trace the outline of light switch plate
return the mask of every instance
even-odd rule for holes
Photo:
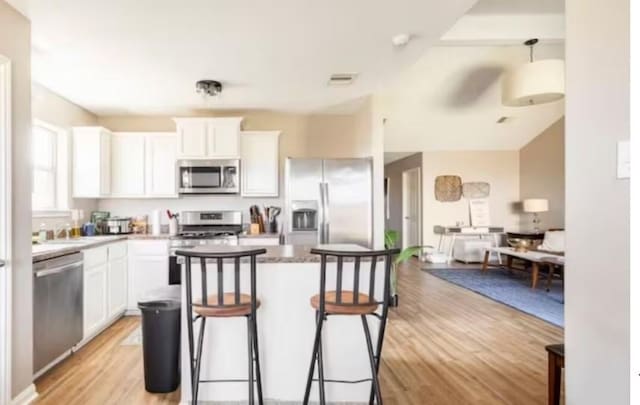
[[[617,148],[617,179],[626,179],[630,178],[630,141],[618,141]]]

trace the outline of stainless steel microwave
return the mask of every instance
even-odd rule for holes
[[[178,188],[180,194],[235,194],[239,193],[240,163],[239,159],[217,160],[204,160],[178,160],[177,167]]]

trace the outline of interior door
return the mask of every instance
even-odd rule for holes
[[[421,172],[420,168],[415,168],[403,172],[402,179],[402,213],[403,217],[402,236],[402,248],[413,246],[417,246],[421,245]]]
[[[372,195],[372,164],[371,159],[334,159],[324,161],[324,181],[326,185],[324,190],[325,210],[325,227],[326,242],[331,244],[352,243],[368,247],[372,245],[373,224]]]

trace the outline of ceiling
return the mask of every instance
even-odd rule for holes
[[[385,152],[384,155],[384,163],[385,165],[405,158],[406,157],[416,154],[417,152],[413,151],[415,152]]]
[[[564,14],[564,0],[481,0],[469,10],[469,14],[475,15],[484,14],[498,15],[539,14]]]
[[[375,95],[375,102],[385,118],[385,152],[398,152],[434,150],[515,150],[519,149],[564,115],[564,100],[546,104],[524,107],[506,107],[501,105],[501,80],[503,72],[511,67],[528,62],[528,48],[520,46],[441,46],[431,48],[420,60],[401,75],[386,89]],[[541,44],[536,47],[535,58],[563,58],[565,47],[561,44]],[[502,116],[509,117],[505,123],[499,124],[495,122]]]
[[[401,0],[372,2],[368,0],[333,0],[313,1],[291,0],[256,1],[244,0],[108,0],[8,0],[11,4],[32,20],[33,79],[51,90],[99,115],[128,114],[173,114],[198,108],[233,109],[264,109],[306,112],[316,111],[367,95],[416,61],[462,15],[474,4],[476,0]],[[193,83],[202,78],[221,80],[225,88],[221,98],[207,104],[195,92]],[[327,87],[327,81],[331,73],[354,72],[360,73],[353,85],[345,87]],[[415,39],[403,49],[393,49],[390,38],[397,33],[411,33]]]

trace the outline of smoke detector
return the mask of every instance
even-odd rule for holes
[[[409,43],[411,39],[411,35],[406,33],[401,33],[394,36],[393,36],[391,41],[393,45],[394,46],[400,48],[405,46]]]
[[[352,84],[357,77],[357,73],[339,73],[335,74],[332,74],[328,82],[329,86],[343,86]]]

